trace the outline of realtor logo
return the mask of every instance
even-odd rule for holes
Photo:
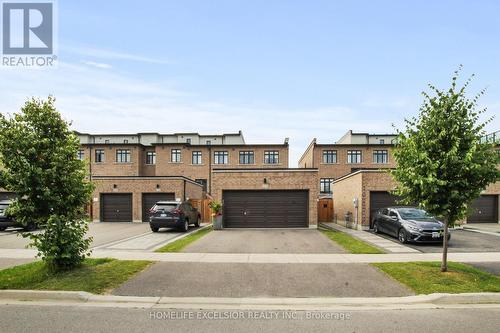
[[[2,2],[2,50],[3,54],[2,65],[13,67],[17,66],[32,67],[52,66],[56,57],[54,54],[54,4],[52,1],[36,2],[9,2]]]

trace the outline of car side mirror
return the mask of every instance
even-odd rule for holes
[[[390,219],[394,221],[398,221],[399,220],[397,216],[390,216]]]

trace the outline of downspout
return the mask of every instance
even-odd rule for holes
[[[208,148],[209,154],[209,174],[208,176],[209,184],[208,192],[211,196],[212,180],[211,174],[212,170],[212,158],[211,149],[211,145],[209,145],[209,150]]]
[[[186,179],[183,179],[183,201],[186,201]]]

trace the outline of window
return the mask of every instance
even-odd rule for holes
[[[202,152],[200,151],[193,151],[192,154],[192,164],[195,165],[195,164],[197,165],[202,164]]]
[[[124,144],[128,144],[128,140],[126,138],[124,141]]]
[[[335,150],[324,150],[323,153],[323,163],[330,164],[338,163],[337,162],[337,151]]]
[[[254,152],[252,151],[240,151],[239,154],[239,164],[254,164]]]
[[[376,163],[388,163],[388,151],[386,150],[374,150],[373,153],[373,162]]]
[[[265,151],[264,154],[264,163],[267,164],[278,164],[279,162],[279,152],[277,151]]]
[[[105,144],[109,144],[110,142],[109,138],[108,140],[107,138],[105,141]]]
[[[348,150],[347,153],[347,163],[353,164],[357,164],[362,163],[362,154],[361,150]]]
[[[323,178],[321,179],[320,180],[320,192],[323,193],[332,193],[331,189],[331,185],[334,179],[330,178]]]
[[[130,163],[131,161],[131,155],[130,150],[120,149],[119,148],[116,152],[116,162],[119,163]]]
[[[176,163],[180,163],[181,161],[181,150],[179,149],[172,149],[171,152],[171,162]]]
[[[384,139],[380,139],[379,142],[380,144],[384,144],[385,142],[385,140]]]
[[[206,145],[211,145],[211,141],[209,140],[207,140],[206,143]]]
[[[202,185],[203,185],[203,191],[206,192],[207,192],[207,179],[195,179],[195,183],[196,182]]]
[[[151,151],[147,151],[146,154],[146,164],[149,165],[155,165],[156,163],[156,152]]]
[[[95,152],[95,162],[98,163],[103,163],[104,161],[105,154],[103,149],[96,149]]]
[[[191,138],[187,138],[186,141],[187,144],[191,144]]]
[[[80,160],[83,160],[84,158],[84,150],[78,150],[77,154],[77,158]]]
[[[228,164],[228,152],[226,151],[215,151],[214,154],[214,164]]]

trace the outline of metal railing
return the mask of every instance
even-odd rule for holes
[[[500,131],[498,131],[488,134],[481,138],[481,142],[485,143],[500,144]]]

